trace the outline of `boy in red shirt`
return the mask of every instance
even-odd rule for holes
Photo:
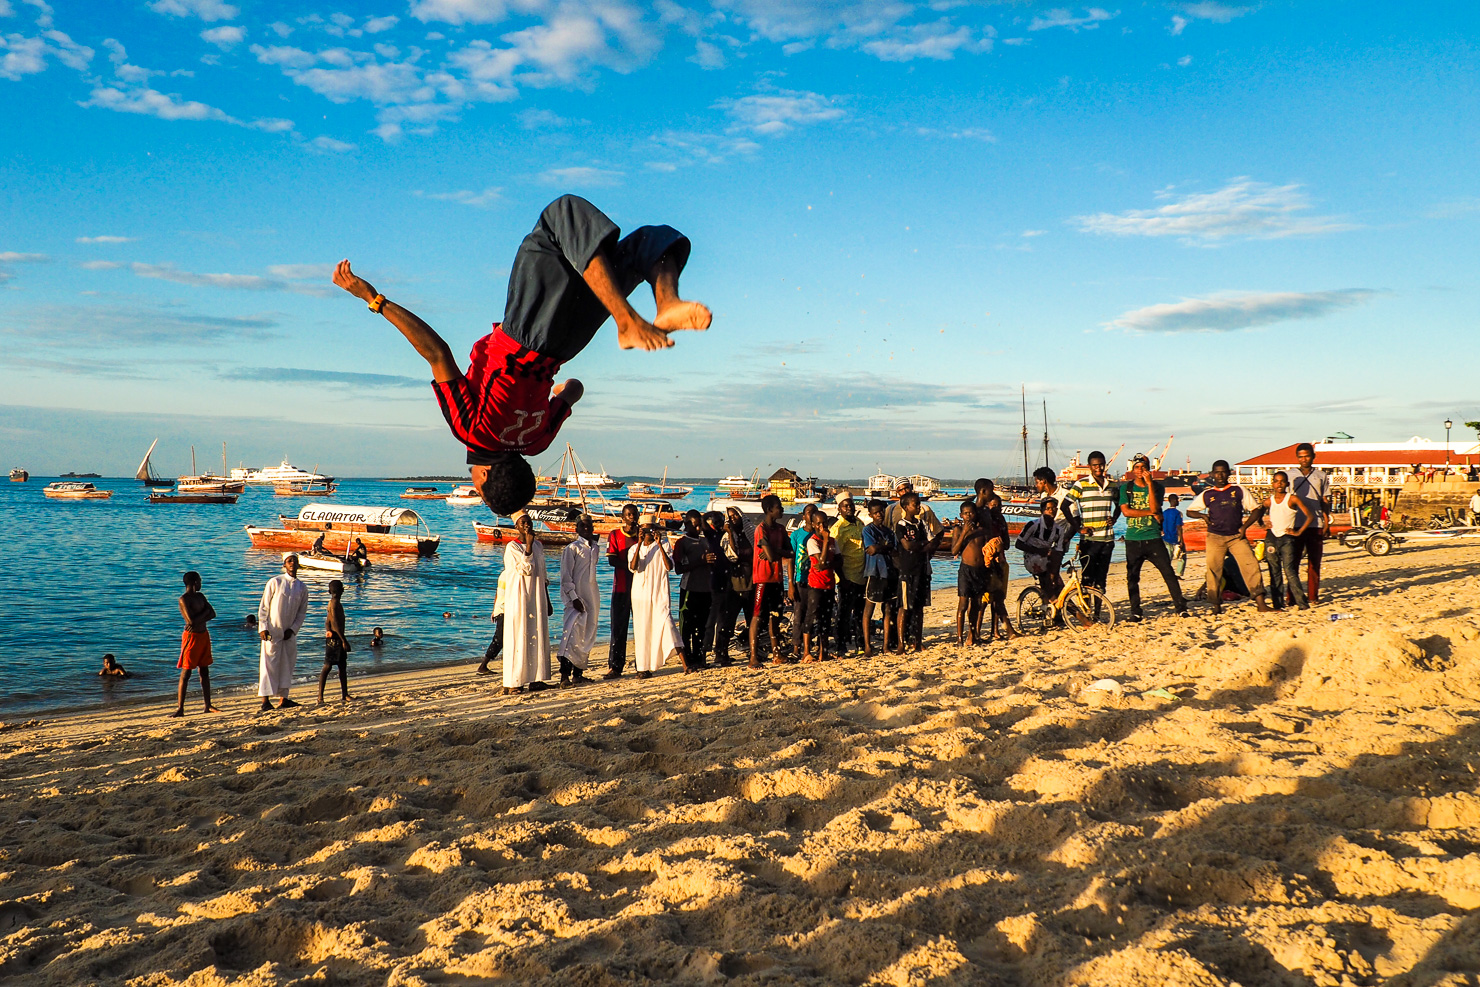
[[[522,241],[511,271],[503,321],[474,345],[466,374],[461,370],[445,341],[419,317],[380,294],[341,260],[333,281],[393,323],[431,366],[438,403],[454,435],[466,445],[472,481],[493,513],[509,516],[529,503],[535,488],[534,472],[523,458],[546,450],[584,391],[578,379],[554,384],[555,373],[582,350],[609,316],[617,321],[619,347],[654,350],[672,347],[671,330],[709,328],[712,314],[704,305],[678,297],[678,279],[692,249],[688,239],[669,226],[646,226],[619,240],[621,230],[586,199],[566,194],[545,208],[535,229]],[[651,324],[635,312],[626,297],[643,280],[651,283],[658,312]]]

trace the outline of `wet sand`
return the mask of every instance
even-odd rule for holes
[[[255,697],[225,696],[222,715],[165,721],[166,706],[86,711],[0,727],[0,981],[17,983],[244,984],[712,983],[901,984],[1476,984],[1480,964],[1480,568],[1468,549],[1401,550],[1384,560],[1335,548],[1327,559],[1326,602],[1308,613],[1260,616],[1245,602],[1216,617],[1174,620],[1154,572],[1145,581],[1148,623],[962,650],[938,635],[923,653],[751,672],[740,667],[502,699],[469,665],[351,680],[360,702],[257,715]],[[953,618],[955,600],[938,598],[931,623]],[[1085,688],[1108,677],[1117,691]]]

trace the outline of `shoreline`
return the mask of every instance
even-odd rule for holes
[[[1239,602],[1215,620],[1159,620],[970,649],[933,641],[923,652],[773,669],[661,675],[503,699],[459,669],[364,678],[361,703],[169,721],[144,711],[75,713],[0,733],[0,914],[8,920],[0,967],[46,987],[105,979],[170,986],[483,982],[661,984],[726,977],[833,985],[1005,982],[1158,987],[1167,983],[1433,983],[1480,971],[1472,916],[1480,906],[1480,790],[1480,578],[1468,549],[1336,557],[1323,582],[1330,606],[1265,618]],[[1147,616],[1171,609],[1153,596]]]

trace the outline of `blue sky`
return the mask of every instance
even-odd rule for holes
[[[0,458],[36,471],[129,472],[155,435],[162,472],[188,468],[188,447],[258,465],[283,456],[344,475],[460,471],[463,457],[433,404],[425,366],[392,328],[327,281],[332,262],[346,256],[386,294],[420,313],[461,353],[500,316],[511,255],[545,203],[567,190],[590,197],[624,227],[669,222],[694,240],[684,292],[713,306],[715,326],[658,355],[618,351],[610,324],[569,368],[588,393],[563,433],[587,462],[621,473],[712,475],[785,465],[828,477],[916,471],[960,477],[1020,470],[1018,399],[1025,385],[1035,442],[1046,399],[1056,468],[1076,449],[1146,449],[1176,433],[1171,460],[1197,466],[1343,430],[1368,441],[1442,435],[1442,420],[1480,418],[1476,269],[1480,269],[1476,11],[1471,5],[1151,3],[1114,6],[848,0],[399,0],[342,6],[244,0],[124,0],[112,4],[0,1]]]

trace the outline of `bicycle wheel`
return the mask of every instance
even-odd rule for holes
[[[1113,607],[1103,592],[1094,587],[1080,587],[1077,592],[1070,592],[1064,602],[1065,624],[1078,633],[1096,627],[1107,629],[1113,626],[1115,619]]]
[[[1051,620],[1049,608],[1038,588],[1029,586],[1022,591],[1018,597],[1017,626],[1021,633],[1045,634],[1049,628]]]

